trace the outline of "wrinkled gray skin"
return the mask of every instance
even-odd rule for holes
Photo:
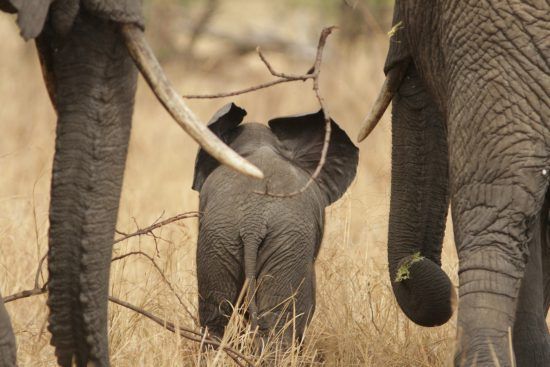
[[[271,331],[279,330],[286,321],[296,316],[296,337],[300,338],[315,309],[315,282],[314,263],[322,239],[324,224],[324,208],[339,198],[345,191],[355,176],[359,152],[345,133],[332,121],[331,141],[326,163],[317,180],[303,193],[286,198],[269,196],[261,193],[281,194],[295,192],[304,186],[315,169],[323,146],[325,120],[321,111],[313,114],[270,120],[269,127],[256,123],[239,124],[247,112],[232,104],[221,109],[208,126],[232,148],[263,171],[266,178],[261,181],[250,179],[220,165],[201,150],[197,156],[193,189],[200,192],[200,216],[197,256],[200,324],[216,336],[221,337],[245,280],[249,280],[248,299],[250,303],[248,315],[253,327],[259,326],[260,335],[265,336]],[[285,333],[284,341],[290,343],[293,331],[291,326]]]
[[[550,366],[550,339],[545,319],[550,303],[550,251],[548,175],[549,170],[550,80],[550,9],[547,1],[399,0],[395,4],[394,25],[401,24],[391,39],[385,69],[386,74],[407,65],[407,73],[393,101],[393,120],[392,181],[389,238],[390,275],[396,297],[402,309],[413,321],[426,326],[441,325],[451,316],[451,284],[440,268],[441,247],[447,210],[450,201],[459,263],[458,343],[455,364],[462,366],[511,366],[514,356],[509,347],[511,337],[517,366]],[[410,265],[410,278],[397,283],[395,272],[418,252],[426,258]]]
[[[15,365],[16,359],[15,339],[10,321],[9,316],[5,308],[4,303],[0,294],[0,366],[11,366]]]
[[[63,366],[71,366],[73,362],[78,366],[108,366],[107,305],[110,260],[133,110],[137,70],[127,51],[118,29],[120,23],[135,23],[142,26],[141,1],[137,0],[60,0],[54,1],[0,0],[0,10],[17,14],[17,21],[24,39],[35,39],[48,91],[58,115],[51,195],[48,263],[49,268],[48,305],[50,309],[49,326],[58,363]],[[15,344],[5,307],[0,308],[0,367],[15,366]]]

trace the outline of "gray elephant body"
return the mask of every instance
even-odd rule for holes
[[[284,124],[296,123],[298,130],[303,119],[315,131],[310,142],[304,140],[303,144],[314,148],[306,154],[297,153],[296,141],[289,142],[277,135],[277,120],[270,121],[271,128],[253,122],[237,126],[245,112],[233,105],[221,111],[238,122],[223,129],[222,134],[231,147],[261,169],[266,177],[262,181],[244,177],[225,167],[217,167],[205,174],[200,172],[206,166],[200,152],[197,160],[194,188],[200,190],[200,216],[197,255],[197,269],[199,293],[199,311],[201,324],[218,336],[222,336],[224,328],[245,282],[249,281],[249,317],[254,327],[257,322],[261,335],[266,335],[274,329],[278,330],[288,321],[294,317],[296,334],[300,338],[315,309],[315,281],[314,262],[319,250],[324,226],[324,208],[343,193],[355,175],[358,151],[333,121],[335,145],[346,145],[345,149],[335,148],[348,154],[337,159],[347,160],[336,173],[330,166],[340,164],[331,159],[335,153],[330,151],[327,165],[336,183],[333,194],[327,194],[323,184],[314,183],[303,193],[287,197],[280,197],[275,195],[296,192],[306,185],[312,172],[300,164],[300,159],[314,160],[319,158],[324,120],[320,113],[279,120]],[[284,340],[288,341],[292,333],[292,327],[286,330]],[[219,121],[219,116],[211,125]]]
[[[247,178],[223,166],[215,170],[205,182],[201,191],[199,208],[201,214],[197,253],[197,268],[199,292],[201,296],[200,308],[201,324],[218,335],[222,335],[222,328],[231,312],[230,303],[234,305],[244,283],[245,274],[258,280],[254,299],[257,309],[259,332],[267,332],[275,323],[279,310],[287,309],[288,313],[297,312],[296,329],[300,336],[315,306],[314,287],[315,278],[313,264],[322,239],[324,215],[326,200],[318,187],[312,186],[308,195],[299,195],[295,198],[281,198],[258,194],[266,191],[280,193],[297,191],[306,184],[309,176],[306,172],[295,167],[269,146],[263,146],[246,158],[262,170],[266,178],[261,181]],[[265,126],[246,124],[243,129],[271,133]],[[251,253],[251,258],[244,258]],[[281,322],[287,321],[283,316]],[[248,270],[247,265],[254,267]]]
[[[394,28],[385,68],[390,86],[396,84],[392,115],[392,182],[388,244],[390,276],[396,297],[402,309],[413,321],[426,326],[441,325],[452,316],[454,290],[450,281],[441,270],[441,247],[448,207],[451,202],[455,239],[459,260],[458,340],[455,364],[459,366],[550,366],[550,338],[545,320],[550,302],[550,250],[548,214],[550,196],[548,192],[550,157],[548,138],[550,134],[550,75],[548,37],[550,29],[550,12],[546,1],[437,1],[397,0],[394,12]]]

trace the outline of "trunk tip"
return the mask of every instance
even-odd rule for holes
[[[437,264],[427,258],[420,256],[411,255],[400,262],[400,265],[392,275],[392,287],[398,303],[400,307],[410,320],[421,326],[430,327],[439,326],[445,324],[452,316],[456,309],[457,301],[456,291],[452,283],[448,277]]]

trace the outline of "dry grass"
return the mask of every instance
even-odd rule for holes
[[[317,264],[317,308],[300,353],[295,349],[282,357],[281,365],[372,366],[440,366],[449,361],[452,354],[455,323],[454,319],[445,326],[432,329],[419,328],[407,320],[397,307],[389,287],[385,247],[389,194],[390,149],[388,116],[362,146],[357,178],[346,195],[327,210],[327,224],[324,241]],[[4,296],[33,286],[36,263],[47,247],[49,188],[55,133],[55,117],[43,85],[37,59],[32,44],[23,44],[10,17],[1,15],[0,32],[4,37],[0,47],[0,118],[2,129],[0,141],[0,289]],[[118,225],[124,233],[149,224],[158,218],[196,209],[198,194],[190,190],[196,145],[171,121],[144,84],[140,82]],[[321,86],[332,115],[353,138],[382,81],[382,67],[387,45],[386,35],[363,43],[340,48],[336,37],[329,41]],[[223,353],[199,353],[199,346],[169,332],[138,315],[115,305],[110,305],[110,337],[111,359],[114,366],[152,366],[231,365],[231,360]],[[115,254],[139,249],[153,255],[188,309],[196,315],[196,282],[194,260],[197,221],[190,219],[159,230],[157,243],[150,237],[133,238],[116,246]],[[154,267],[144,258],[130,257],[114,263],[111,276],[111,293],[181,325],[196,326]],[[268,80],[269,76],[255,55],[229,60],[220,53],[198,63],[183,63],[173,60],[166,65],[169,75],[182,93],[215,92],[236,89]],[[55,366],[46,326],[47,314],[44,295],[8,304],[18,343],[18,358],[21,366]],[[309,84],[295,83],[232,99],[248,110],[247,120],[264,122],[271,117],[310,111],[318,108]],[[294,60],[279,54],[267,54],[279,70],[303,72],[311,66],[311,60]],[[232,322],[229,344],[246,352],[251,350],[250,336],[242,336],[243,322],[237,316]],[[192,101],[190,105],[204,121],[228,100]],[[444,267],[456,279],[456,258],[451,238],[444,246]],[[250,16],[248,7],[240,7],[240,19],[257,20],[269,14]],[[313,46],[322,24],[313,23],[310,40]],[[273,24],[299,32],[301,23]],[[227,20],[236,15],[226,8],[222,14]],[[206,42],[200,50],[210,50]],[[242,26],[226,22],[235,29]]]

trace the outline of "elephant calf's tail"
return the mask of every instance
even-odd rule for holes
[[[255,299],[256,285],[257,287],[256,276],[256,269],[257,265],[258,249],[263,238],[253,238],[247,237],[243,239],[244,253],[244,262],[243,260],[245,277],[246,281],[244,286],[247,287],[246,291],[245,304],[247,308],[252,331],[256,329],[258,325],[258,311]]]

